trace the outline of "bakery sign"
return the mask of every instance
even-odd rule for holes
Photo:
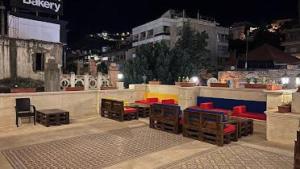
[[[30,9],[32,10],[44,12],[49,13],[62,14],[63,10],[63,5],[62,0],[11,0],[11,6],[13,7]]]

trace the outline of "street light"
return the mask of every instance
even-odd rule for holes
[[[120,72],[117,76],[118,80],[120,81],[124,79],[124,75],[121,73]]]

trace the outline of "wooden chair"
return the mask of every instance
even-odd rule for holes
[[[138,119],[138,112],[135,108],[125,107],[124,106],[124,102],[122,101],[115,101],[115,99],[112,103],[112,105],[111,114],[113,119],[116,119],[120,121],[136,119]]]
[[[105,117],[109,118],[111,114],[110,115],[112,107],[112,102],[114,101],[107,99],[102,99],[101,102],[101,116],[104,117]]]
[[[181,132],[180,118],[181,112],[180,107],[176,105],[175,105],[155,104],[154,103],[151,107],[150,120],[150,127],[169,132],[173,133],[178,134]]]
[[[230,143],[232,141],[230,140],[237,141],[238,137],[237,126],[224,122],[224,116],[222,113],[198,111],[185,111],[184,114],[183,135],[187,137],[191,137],[199,140],[204,141],[215,144],[219,146],[223,146],[225,142],[226,143]]]
[[[16,124],[18,128],[19,126],[19,118],[22,117],[33,117],[34,119],[34,125],[36,125],[36,110],[35,106],[31,105],[30,100],[29,98],[18,98],[20,99],[16,99],[16,104],[15,108],[16,114]]]

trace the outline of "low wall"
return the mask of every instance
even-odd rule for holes
[[[143,99],[144,95],[144,90],[135,90],[118,90],[96,91],[90,91],[68,92],[60,92],[38,93],[9,94],[0,94],[0,128],[11,127],[15,127],[15,98],[31,98],[31,104],[36,106],[37,109],[49,109],[56,108],[66,110],[70,112],[70,116],[71,120],[75,120],[85,118],[97,116],[99,115],[99,111],[101,98],[108,98],[122,100],[129,102],[134,102],[132,101]]]
[[[292,109],[292,112],[299,113],[300,115],[300,94],[298,91],[297,93],[293,93]]]
[[[231,99],[241,100],[258,101],[267,101],[267,96],[264,90],[258,89],[253,89],[235,88],[219,88],[205,87],[201,87],[200,90],[199,96],[204,97],[224,98]]]

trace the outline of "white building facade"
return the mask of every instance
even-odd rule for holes
[[[208,41],[207,39],[208,44],[207,49],[210,50],[212,57],[218,58],[217,60],[221,58],[228,58],[228,46],[229,28],[221,27],[217,22],[198,18],[198,19],[184,17],[185,13],[181,16],[176,15],[172,10],[168,11],[158,19],[132,29],[133,39],[133,47],[137,47],[144,44],[154,43],[159,42],[163,40],[168,43],[169,47],[174,47],[178,39],[180,38],[183,26],[185,23],[189,23],[191,27],[194,31],[201,32],[205,31],[208,35]]]

